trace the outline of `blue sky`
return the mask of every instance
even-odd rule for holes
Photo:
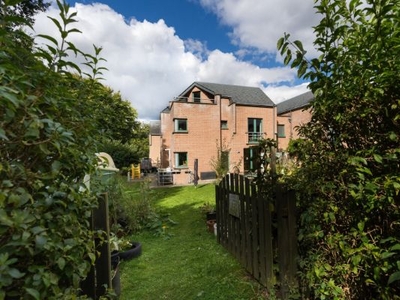
[[[291,33],[292,37],[302,41],[309,53],[313,54],[312,42],[314,38],[312,28],[317,23],[317,17],[314,13],[313,0],[178,0],[171,1],[161,0],[102,0],[96,1],[83,0],[79,1],[67,1],[71,7],[71,11],[78,11],[75,25],[83,34],[70,35],[69,40],[86,53],[92,53],[93,44],[103,47],[102,55],[107,61],[104,66],[109,69],[104,74],[104,83],[120,93],[137,111],[141,120],[158,119],[160,111],[194,81],[201,81],[259,87],[276,103],[307,91],[307,83],[296,79],[296,71],[282,65],[282,58],[276,51],[276,41],[286,32]],[[54,4],[47,12],[38,15],[34,27],[36,33],[47,34],[57,37],[57,31],[46,16],[57,17],[57,8]],[[83,59],[71,57],[77,64]]]
[[[228,35],[228,27],[219,23],[217,16],[210,11],[201,6],[198,1],[188,0],[175,0],[171,1],[165,0],[151,0],[117,1],[113,0],[93,1],[84,0],[82,1],[68,1],[72,6],[77,2],[88,4],[99,2],[109,5],[117,12],[123,15],[128,19],[133,17],[139,21],[146,20],[152,22],[156,22],[162,18],[169,26],[174,27],[178,36],[182,39],[194,39],[206,42],[210,49],[219,49],[223,51],[234,51],[236,47],[231,44]]]

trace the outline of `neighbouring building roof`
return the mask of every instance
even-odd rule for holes
[[[273,107],[276,105],[274,103],[260,88],[256,87],[242,86],[223,84],[203,82],[195,82],[188,87],[185,91],[181,93],[179,97],[188,97],[188,93],[195,87],[199,87],[198,88],[214,95],[220,95],[225,98],[230,98],[232,102],[241,105]]]
[[[168,106],[162,110],[161,113],[170,113],[170,107]]]
[[[150,135],[154,136],[161,135],[161,121],[154,121],[150,122]]]
[[[289,99],[284,101],[277,104],[277,113],[278,115],[286,113],[295,110],[306,107],[314,98],[313,92],[309,91],[307,92]]]

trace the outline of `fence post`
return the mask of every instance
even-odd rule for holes
[[[81,284],[82,294],[87,296],[92,299],[97,299],[106,294],[106,287],[111,288],[111,260],[109,238],[109,222],[108,199],[107,193],[102,193],[98,200],[98,207],[92,211],[92,214],[89,221],[91,226],[91,230],[104,232],[104,236],[95,238],[95,251],[101,254],[97,257],[95,262],[85,279]]]
[[[100,230],[105,232],[104,240],[96,239],[95,242],[96,249],[100,254],[95,263],[96,277],[96,295],[99,296],[105,295],[106,291],[106,287],[111,288],[111,260],[109,238],[110,229],[109,227],[108,193],[102,193],[99,199],[99,204],[98,208],[94,210],[93,215],[94,230]]]

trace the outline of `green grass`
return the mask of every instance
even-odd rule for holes
[[[155,236],[150,232],[145,232],[132,236],[132,240],[140,242],[142,246],[142,255],[138,258],[121,263],[121,299],[131,300],[136,299],[171,299],[175,300],[184,299],[264,299],[265,292],[257,283],[250,278],[235,259],[221,246],[217,243],[215,235],[207,231],[205,217],[199,208],[206,202],[214,203],[214,184],[202,185],[197,188],[193,186],[181,187],[157,188],[151,190],[151,196],[157,209],[169,213],[172,220],[179,224],[165,228],[165,236]]]

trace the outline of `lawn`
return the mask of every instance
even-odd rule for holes
[[[155,188],[150,191],[150,197],[159,211],[169,214],[171,219],[178,223],[174,225],[166,223],[163,233],[157,236],[153,232],[145,231],[132,236],[132,240],[142,243],[142,255],[135,259],[121,263],[121,299],[171,299],[175,300],[184,299],[265,299],[265,290],[252,280],[228,252],[218,244],[215,235],[207,231],[205,217],[200,209],[206,202],[214,203],[214,184],[198,186]]]

